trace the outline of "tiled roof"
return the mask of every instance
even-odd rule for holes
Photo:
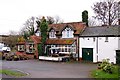
[[[48,30],[48,31],[52,28],[57,31],[58,31],[58,34],[61,34],[62,30],[66,27],[67,27],[67,26],[72,28],[75,32],[74,34],[79,34],[83,31],[86,26],[85,27],[85,23],[81,22],[73,22],[69,23],[65,23],[55,24],[50,24]]]
[[[57,44],[56,45],[58,44],[61,45],[69,45],[74,43],[75,41],[75,39],[47,39],[46,42],[47,45],[53,44]]]
[[[41,43],[41,37],[33,35],[29,37],[31,38],[29,39],[33,39],[31,40],[35,42],[33,43]]]
[[[102,26],[90,27],[86,27],[82,34],[79,36],[120,36],[120,24],[119,26],[117,25],[115,26]]]

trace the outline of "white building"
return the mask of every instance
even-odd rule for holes
[[[120,40],[120,25],[118,26],[110,26],[94,27],[86,27],[86,28],[80,36],[79,41],[79,55],[80,55],[79,57],[83,60],[85,60],[95,62],[100,62],[104,59],[110,59],[110,62],[116,63],[116,50],[119,50],[120,48],[119,44]]]

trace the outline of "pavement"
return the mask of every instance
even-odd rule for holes
[[[2,68],[5,69],[18,70],[27,74],[27,76],[22,77],[25,78],[90,78],[90,71],[95,69],[97,68],[97,64],[89,63],[79,63],[81,62],[77,63],[61,62],[51,62],[47,61],[31,60],[24,60],[20,61],[2,61]],[[8,76],[1,76],[6,78]]]

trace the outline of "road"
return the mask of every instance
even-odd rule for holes
[[[27,60],[23,61],[2,61],[2,68],[5,69],[11,69],[18,70],[24,72],[28,74],[25,78],[89,78],[90,76],[90,71],[97,68],[97,64],[87,63],[71,63],[65,62],[67,63],[63,62],[50,62],[46,61],[32,60]]]

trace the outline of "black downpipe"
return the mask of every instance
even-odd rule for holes
[[[97,58],[97,63],[98,61],[98,38],[97,36],[96,46]]]

